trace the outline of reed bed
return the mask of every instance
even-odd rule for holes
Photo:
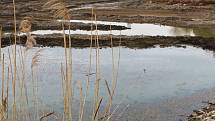
[[[66,121],[72,121],[76,119],[80,121],[88,120],[95,121],[107,121],[112,120],[114,114],[118,108],[118,106],[113,109],[112,107],[113,103],[113,99],[115,92],[118,78],[118,74],[120,61],[120,49],[119,47],[118,58],[114,57],[115,53],[113,46],[112,29],[110,24],[110,39],[112,54],[112,82],[104,81],[106,85],[107,89],[108,95],[100,95],[101,83],[102,79],[101,74],[101,56],[99,39],[97,23],[97,18],[96,11],[92,7],[91,25],[91,29],[89,57],[89,63],[87,71],[88,75],[84,84],[84,80],[78,82],[78,86],[79,90],[74,90],[75,84],[74,86],[73,72],[76,70],[73,70],[73,62],[72,41],[70,32],[71,24],[68,20],[71,20],[71,11],[67,7],[63,0],[48,0],[43,7],[51,11],[56,19],[61,19],[64,21],[61,21],[63,34],[62,33],[64,44],[64,53],[65,59],[61,66],[60,74],[62,79],[63,104],[64,110],[63,114],[62,119],[57,117],[56,119]],[[39,92],[38,81],[38,77],[37,72],[40,71],[38,68],[42,54],[43,48],[34,53],[31,64],[31,79],[32,87],[28,87],[29,80],[27,77],[28,72],[26,72],[28,67],[27,66],[26,59],[30,50],[37,44],[35,38],[31,35],[31,31],[33,18],[29,17],[24,17],[22,21],[19,24],[19,31],[16,30],[17,23],[16,18],[16,5],[15,0],[13,0],[14,24],[14,45],[9,48],[7,53],[7,58],[10,62],[5,65],[5,53],[2,54],[1,48],[0,51],[0,55],[2,76],[1,93],[0,116],[0,121],[42,121],[47,119],[52,116],[56,116],[56,114],[53,110],[47,113],[40,113],[38,90]],[[90,88],[93,88],[94,94],[92,98],[91,96],[92,106],[90,119],[85,113],[86,109],[86,103],[89,96],[89,92]],[[17,48],[17,33],[20,32],[25,33],[27,38],[25,47]],[[93,52],[95,52],[96,73],[94,83],[94,87],[90,87],[90,82],[91,80],[90,75],[92,74]],[[74,91],[79,91],[79,108],[78,112],[74,112],[74,106],[73,108],[74,98]],[[105,107],[103,112],[101,107],[104,102],[107,102]],[[10,99],[8,93],[10,90],[8,89],[12,89],[12,96]],[[1,41],[2,29],[0,26],[0,47],[1,45]],[[33,93],[32,98],[29,95],[28,90],[32,90]],[[65,28],[69,28],[69,35],[66,35]],[[31,103],[33,103],[33,112],[29,108]],[[13,104],[11,106],[9,103],[9,98]],[[74,114],[78,114],[78,117],[74,118]],[[93,36],[93,30],[97,34]],[[10,83],[12,83],[11,88],[9,88]],[[17,58],[18,55],[19,61]],[[107,101],[103,100],[108,99]]]

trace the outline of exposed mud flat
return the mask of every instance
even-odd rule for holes
[[[196,37],[171,37],[157,36],[153,37],[147,36],[146,37],[140,36],[112,36],[113,38],[113,45],[116,46],[124,46],[130,48],[146,48],[155,47],[156,45],[160,45],[161,47],[174,46],[178,46],[189,45],[199,47],[210,50],[215,50],[215,38],[211,37],[212,38]],[[40,35],[35,36],[36,41],[37,39],[37,44],[41,46],[64,46],[63,35],[61,34],[56,34],[52,35]],[[86,47],[90,47],[91,40],[91,36],[89,35],[72,35],[72,46],[75,47],[81,48]],[[99,36],[99,41],[100,47],[110,47],[110,36],[108,35],[101,35],[103,36]],[[13,39],[15,38],[11,35],[7,35],[2,38],[2,46],[6,46],[12,44],[13,44]],[[22,37],[17,37],[17,43],[19,44],[23,44],[27,41],[25,36],[20,36]],[[94,39],[93,42],[94,44]]]
[[[44,22],[42,22],[39,24],[33,23],[32,27],[32,31],[37,30],[61,30],[62,28],[62,23],[55,20],[53,20],[48,23]],[[91,30],[91,29],[95,30],[96,28],[95,24],[92,24],[94,25],[78,22],[71,22],[70,26],[70,30]],[[8,31],[12,31],[14,28],[14,24],[12,23],[8,23],[3,25],[3,30],[7,32]],[[97,27],[98,30],[106,30],[104,31],[110,30],[110,25],[108,25],[98,24]],[[131,29],[124,26],[112,25],[111,25],[111,29],[114,30],[120,30]],[[65,24],[65,29],[69,29],[69,25],[68,22],[66,26]],[[19,29],[19,22],[17,25],[17,29]]]

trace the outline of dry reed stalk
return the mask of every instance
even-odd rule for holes
[[[65,88],[64,84],[65,80],[65,76],[64,72],[63,63],[61,63],[61,70],[62,84],[62,90],[63,94],[62,92],[64,98],[65,95]]]
[[[115,84],[115,66],[114,53],[113,44],[112,31],[112,27],[110,23],[110,40],[111,44],[110,48],[111,46],[112,60],[112,88],[110,88],[113,89],[113,87]],[[106,84],[109,94],[109,100],[107,105],[106,108],[105,116],[108,115],[109,115],[111,109],[113,97],[112,96],[112,90],[110,92],[109,84],[108,86],[107,80],[106,82],[105,80]]]
[[[0,111],[0,121],[4,119],[4,112],[3,107],[4,109],[3,105],[4,101],[4,55],[3,53],[2,66],[2,90],[1,88],[2,94],[1,95],[2,97],[1,98]]]
[[[110,107],[111,109],[114,93],[115,95],[116,86],[118,79],[119,71],[120,61],[121,51],[120,53],[121,47],[121,30],[120,33],[120,39],[118,47],[119,45],[118,58],[116,70],[117,71],[113,73],[116,74],[112,83],[112,86],[111,93],[109,101],[110,101],[109,104],[109,108],[108,106],[109,111],[108,114],[105,115],[109,115],[109,114],[111,115],[109,116],[108,117],[106,121],[109,121],[110,120],[112,116],[115,111],[114,111],[110,114]],[[112,53],[112,59],[114,57]]]
[[[103,98],[100,98],[97,105],[93,119],[94,121],[98,121],[100,119],[97,119],[99,114],[99,111]]]
[[[93,37],[93,32],[92,34],[93,30],[93,19],[94,11],[92,7],[91,15],[92,13],[91,20],[91,29],[90,44],[90,48],[89,59],[90,63],[89,61],[88,74],[87,79],[86,90],[83,102],[82,109],[81,109],[79,121],[82,121],[83,120],[83,116],[86,100],[86,99],[88,95],[89,88],[90,76],[92,68],[92,51]]]
[[[0,106],[0,121],[6,121],[8,120],[7,116],[8,117],[7,109],[8,107],[8,99],[7,101],[8,98],[4,96],[4,92],[5,78],[4,80],[5,76],[5,68],[4,70],[5,66],[5,60],[4,55],[3,53],[2,64],[2,98]]]
[[[100,102],[100,98],[99,94],[100,90],[99,87],[100,89],[100,53],[99,49],[100,49],[99,43],[98,30],[97,22],[97,18],[96,14],[94,14],[95,24],[95,29],[96,35],[95,39],[96,53],[96,75],[94,95],[94,106],[92,118],[91,120],[94,121],[98,121],[99,119],[99,112],[96,112],[97,107],[98,107]]]
[[[8,47],[8,52],[9,64],[10,71],[11,75],[11,79],[13,80],[13,75],[11,74],[13,74],[12,61],[10,50]]]
[[[62,26],[64,40],[65,58],[65,83],[62,84],[65,84],[64,93],[65,91],[64,98],[64,120],[67,121],[72,120],[72,118],[71,111],[73,110],[69,108],[73,107],[70,105],[71,99],[70,100],[72,93],[72,89],[69,90],[70,86],[72,85],[71,78],[72,78],[71,69],[72,66],[71,65],[69,66],[70,70],[70,79],[69,78],[68,60],[67,43],[65,31],[64,27],[65,25],[64,21],[66,20],[70,20],[69,11],[66,7],[64,3],[62,1],[58,0],[49,0],[44,4],[43,8],[51,10],[54,14],[54,17],[63,19]],[[69,45],[71,48],[71,37],[69,37]],[[70,51],[69,53],[69,64],[71,58]],[[69,80],[70,80],[70,84],[69,85]],[[69,26],[70,28],[70,25]]]
[[[120,53],[121,47],[121,30],[120,32],[120,39],[119,43],[118,47],[119,45],[118,52],[118,59],[117,63],[116,72],[112,73],[114,74],[114,79],[112,83],[112,87],[110,91],[110,89],[107,81],[105,80],[109,95],[109,103],[106,108],[107,113],[106,111],[105,116],[106,117],[107,117],[106,121],[109,121],[113,115],[113,114],[116,110],[116,109],[111,113],[110,114],[110,110],[112,106],[113,97],[115,93],[116,86],[118,79],[119,71],[120,61],[121,51]],[[112,53],[112,58],[114,57]],[[115,62],[114,60],[113,62]]]
[[[7,106],[6,110],[7,111],[6,114],[7,112],[6,120],[4,121],[8,121],[8,109],[9,95],[9,87],[10,73],[10,68],[8,66],[8,72],[7,70],[8,75],[7,78],[8,76],[7,81],[6,96],[6,99],[7,103],[6,108]]]
[[[4,67],[5,67],[4,63],[5,65],[4,60],[4,55],[3,53],[2,64],[2,96],[1,94],[2,98],[2,102],[3,104],[4,96],[4,82],[5,78],[4,80],[5,75],[4,77],[5,73],[4,71],[5,71]]]
[[[64,116],[66,121],[72,121],[72,87],[72,67],[71,46],[71,38],[69,34],[69,53],[68,53],[67,48],[67,40],[65,32],[65,20],[70,20],[70,16],[69,14],[70,10],[66,8],[66,6],[64,2],[59,0],[47,0],[49,1],[45,3],[43,7],[50,10],[54,13],[54,17],[63,19],[62,26],[64,39],[65,57],[65,76],[65,87],[64,104]],[[69,63],[68,60],[68,55],[69,54]],[[69,25],[69,30],[70,28],[70,23]]]
[[[0,60],[1,62],[2,54],[2,49],[1,51],[2,43],[2,26],[0,26]]]
[[[36,41],[32,35],[31,37],[31,35],[28,31],[27,35],[27,39],[26,44],[27,49],[32,48],[35,44],[36,46]]]
[[[80,102],[79,106],[80,104],[79,109],[79,121],[82,121],[81,117],[82,119],[82,114],[81,110],[83,109],[83,91],[82,82],[81,81],[77,81],[79,82],[79,93],[80,97],[79,100],[80,98],[79,104]]]
[[[26,67],[25,61],[26,55],[25,51],[26,52],[25,50],[21,48],[21,47],[20,45],[19,54],[20,59],[21,71],[21,80],[20,95],[21,93],[20,98],[20,102],[21,102],[20,104],[23,117],[23,120],[28,121],[30,121],[30,115],[27,109],[28,101],[28,96],[26,82],[26,71],[25,67],[26,69],[25,65]]]
[[[45,118],[50,117],[48,116],[54,115],[54,112],[49,112],[51,113],[48,113],[43,116],[39,118],[39,121],[41,121]]]
[[[69,73],[69,79],[70,83],[69,81],[70,85],[69,89],[70,88],[69,103],[70,105],[69,110],[70,108],[69,112],[70,116],[69,114],[71,121],[72,119],[72,105],[73,107],[72,103],[73,105],[72,99],[73,101],[73,78],[72,80],[73,76],[72,74],[73,70],[72,67],[73,69],[72,62],[72,47],[71,49],[72,45],[71,32],[71,24],[69,21],[69,54],[68,52],[69,56],[69,70],[70,68]],[[70,16],[69,19],[70,21]]]
[[[14,47],[14,51],[13,53],[14,59],[14,63],[13,61],[14,65],[14,71],[13,75],[14,73],[13,78],[12,84],[13,86],[13,102],[12,117],[12,121],[16,121],[17,120],[16,113],[16,75],[17,77],[16,68],[16,40],[17,42],[16,36],[17,32],[16,27],[16,22],[17,24],[16,19],[16,7],[15,0],[13,0],[13,11],[14,17],[13,15],[14,19],[14,45],[15,43]]]
[[[66,59],[68,59],[67,55],[68,57],[67,47],[66,36],[64,26],[64,21],[62,24],[63,31],[64,41],[65,56],[65,67],[66,65],[65,70],[65,74],[66,72],[65,77],[65,98],[64,96],[65,106],[64,108],[65,112],[64,110],[65,116],[65,120],[68,121],[69,121],[69,115],[70,117],[69,110],[70,110],[69,107],[70,107],[69,104],[70,100],[69,102],[69,85],[68,70],[68,60]]]
[[[120,65],[121,51],[121,44],[122,40],[121,35],[121,29],[120,32],[120,39],[119,43],[118,47],[119,45],[118,52],[118,59],[116,73],[116,81],[114,86],[113,87],[112,97],[115,93],[116,87],[116,85],[118,80],[119,72]]]
[[[34,109],[35,115],[34,120],[39,120],[40,116],[39,118],[39,114],[38,99],[38,82],[37,77],[36,68],[38,65],[40,61],[41,52],[45,49],[40,49],[37,51],[36,52],[32,58],[31,67],[32,79],[33,87],[33,91],[34,103],[35,111]]]

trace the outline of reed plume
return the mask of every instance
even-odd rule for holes
[[[22,21],[21,20],[19,28],[20,32],[27,33],[31,32],[32,22],[32,18],[30,17],[24,17]]]
[[[30,17],[24,17],[22,21],[20,22],[19,31],[25,33],[27,37],[26,44],[25,44],[27,49],[32,48],[35,44],[36,46],[36,41],[33,36],[32,36],[30,32],[31,32],[32,24],[32,18]]]
[[[70,11],[66,6],[66,5],[63,0],[47,0],[49,1],[45,3],[43,7],[46,9],[50,10],[54,15],[55,18],[61,18],[61,19],[63,18],[65,20],[70,20],[71,16],[70,18]]]

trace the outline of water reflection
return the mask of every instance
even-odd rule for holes
[[[131,29],[120,30],[112,30],[111,34],[116,35],[135,36],[174,36],[172,37],[179,36],[194,36],[211,37],[215,37],[215,29],[195,28],[188,28],[169,26],[159,25],[155,24],[151,24],[143,23],[144,24],[135,23],[115,22],[101,21],[97,21],[97,24],[108,25],[124,26]],[[59,30],[36,30],[31,33],[37,35],[58,34],[63,34],[63,31]],[[65,30],[66,35],[67,34],[71,34],[88,35],[92,35],[90,34],[96,35],[97,34],[96,30],[91,33],[91,31],[83,30]],[[91,23],[95,24],[96,23],[91,21],[85,20],[70,20],[70,22],[78,23],[82,22],[81,23],[89,24]],[[110,33],[110,31],[106,30],[98,30],[98,34],[99,35],[109,35]],[[5,33],[5,35],[7,34],[11,34],[9,33]],[[23,35],[23,33],[19,34],[22,35]],[[58,20],[59,22],[62,20]]]
[[[151,24],[135,24],[123,23],[119,23],[121,24],[116,24],[121,26],[122,24],[126,24],[124,25],[132,29],[121,30],[121,35],[134,36],[138,35],[145,36],[195,36],[195,35],[192,30],[193,29],[186,29],[174,27],[168,26],[159,25]],[[63,33],[63,31],[57,30],[39,30],[37,31],[33,31],[32,34],[40,34],[38,35],[52,34]],[[73,34],[82,34],[91,35],[91,31],[81,30],[71,30],[70,33]],[[108,31],[102,30],[98,30],[98,36],[99,35],[108,35],[111,33]],[[112,30],[112,34],[115,35],[120,35],[120,31],[118,30]],[[65,34],[69,34],[69,30],[66,30]],[[107,23],[102,22],[98,24],[109,24]],[[93,34],[96,35],[97,33],[96,31],[93,31]],[[112,25],[115,24],[110,22],[111,26]],[[84,22],[87,23],[89,22]],[[74,20],[73,22],[75,22]],[[76,22],[78,22],[77,20]]]

